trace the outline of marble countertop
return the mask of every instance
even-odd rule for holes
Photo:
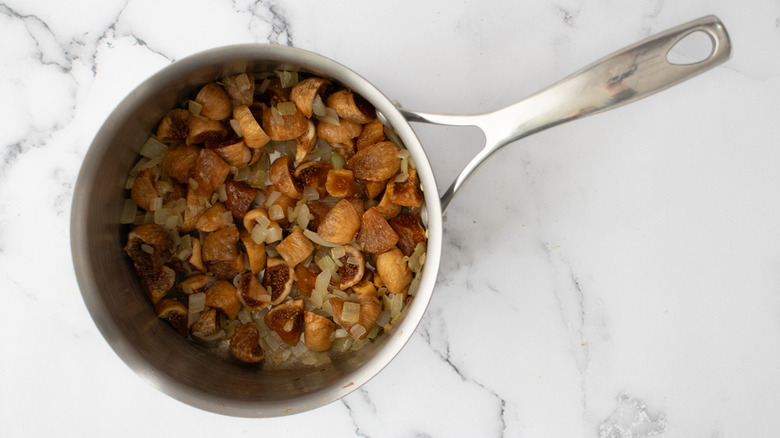
[[[777,106],[780,99],[780,10],[776,1],[661,1],[435,1],[325,2],[294,1],[8,0],[0,2],[0,155],[0,277],[5,312],[0,321],[0,436],[267,436],[400,437],[722,437],[767,436],[780,428],[780,209],[780,135]],[[406,107],[430,112],[481,113],[513,103],[611,52],[657,32],[708,14],[718,15],[729,31],[735,48],[727,64],[640,102],[540,133],[501,150],[475,173],[447,209],[442,264],[434,296],[423,320],[405,348],[378,376],[343,399],[307,413],[262,420],[220,416],[182,404],[141,381],[115,354],[91,320],[75,282],[69,243],[70,204],[79,167],[94,135],[112,108],[143,79],[175,60],[205,49],[243,41],[290,45],[318,52],[352,68]],[[478,149],[481,136],[471,129],[414,125],[444,188]]]

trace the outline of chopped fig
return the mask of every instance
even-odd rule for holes
[[[295,198],[290,197],[281,192],[278,192],[274,186],[268,186],[264,192],[266,199],[265,206],[269,214],[269,218],[274,218],[271,220],[276,220],[280,226],[285,227],[289,224],[287,213],[289,208],[294,208],[297,202]],[[277,220],[272,213],[274,206],[278,206],[277,213],[281,210],[281,215]],[[272,202],[268,202],[273,197],[277,198]],[[274,191],[279,195],[273,195]],[[277,240],[281,239],[281,235],[279,235],[279,239],[275,239]]]
[[[328,195],[326,187],[328,172],[334,168],[331,163],[319,161],[312,161],[310,162],[306,162],[298,166],[294,172],[294,176],[297,181],[305,187],[310,187],[317,190],[321,199]]]
[[[244,104],[233,109],[233,117],[238,122],[242,132],[242,135],[247,146],[254,149],[261,148],[270,141],[270,137],[266,133],[255,118],[250,109]]]
[[[197,161],[199,156],[200,148],[196,146],[180,144],[169,147],[164,157],[164,171],[175,181],[182,184],[187,184]]]
[[[202,254],[201,243],[198,238],[191,238],[192,254],[188,260],[190,264],[201,272],[205,272],[206,270],[202,260]]]
[[[189,334],[188,325],[188,311],[185,305],[173,299],[163,299],[155,304],[155,310],[158,318],[167,320],[170,324],[181,336],[185,337]]]
[[[271,182],[280,192],[289,197],[295,199],[303,199],[302,185],[293,177],[293,166],[292,162],[288,156],[282,155],[275,160],[270,167],[269,178]]]
[[[184,109],[173,109],[163,118],[158,126],[156,133],[157,140],[164,143],[173,143],[183,141],[188,137],[189,131],[188,121],[191,114],[190,112]]]
[[[242,168],[248,166],[252,158],[252,152],[246,145],[244,140],[238,139],[234,137],[230,137],[226,139],[214,141],[208,141],[205,146],[213,150],[230,166],[237,168]]]
[[[241,302],[235,288],[231,282],[224,280],[217,280],[213,285],[206,290],[206,306],[218,309],[229,319],[236,319],[241,307]]]
[[[216,334],[220,330],[217,318],[217,308],[213,308],[201,312],[199,318],[191,327],[193,333],[199,333],[205,336],[210,336]]]
[[[255,87],[255,80],[252,74],[242,73],[221,79],[222,84],[224,84],[224,89],[231,99],[240,105],[249,105],[253,102]]]
[[[402,182],[391,180],[387,186],[386,195],[391,202],[400,206],[413,207],[420,207],[422,204],[422,194],[420,190],[420,182],[417,176],[417,172],[413,169],[409,169],[407,178]]]
[[[397,173],[400,168],[400,158],[398,158],[398,149],[392,142],[387,141],[377,143],[367,146],[359,151],[346,162],[345,168],[352,170],[356,178],[369,181],[381,181],[389,179]]]
[[[307,131],[303,134],[295,139],[296,145],[295,164],[297,165],[304,162],[315,145],[317,139],[316,128],[313,122],[310,119],[307,123]]]
[[[301,112],[296,109],[295,113],[288,115],[281,115],[275,105],[263,111],[262,120],[262,126],[265,132],[267,133],[271,140],[280,141],[294,140],[305,133],[308,128],[308,120]]]
[[[186,294],[199,293],[205,292],[210,287],[214,280],[213,276],[205,274],[197,274],[186,278],[179,283],[179,287],[182,293]]]
[[[361,227],[357,239],[357,243],[361,246],[364,251],[375,254],[383,253],[393,248],[399,240],[399,236],[387,222],[379,210],[375,207],[371,207],[363,214]]]
[[[361,181],[364,188],[366,197],[370,199],[374,199],[385,190],[386,185],[386,181]]]
[[[385,141],[386,137],[384,133],[384,126],[380,120],[376,119],[371,122],[363,125],[362,130],[356,141],[356,146],[357,150],[360,150],[367,146],[380,142]]]
[[[294,267],[298,264],[306,259],[314,250],[314,246],[310,240],[304,235],[301,229],[296,227],[296,229],[285,238],[277,245],[276,250],[290,267]]]
[[[201,144],[208,140],[216,140],[224,138],[227,134],[227,130],[221,122],[200,116],[193,116],[188,117],[188,135],[186,139],[186,144],[188,145]]]
[[[193,175],[192,179],[196,182],[198,193],[205,194],[210,197],[211,193],[217,188],[224,183],[230,171],[230,166],[226,163],[213,151],[209,149],[201,149],[198,159],[193,170]]]
[[[132,200],[140,207],[145,210],[150,210],[152,200],[159,197],[155,184],[159,178],[160,170],[159,166],[157,166],[139,171],[134,181],[130,192]]]
[[[343,265],[337,269],[340,279],[338,284],[339,290],[346,290],[359,282],[362,278],[365,272],[365,259],[362,253],[357,249],[350,245],[341,246],[346,254],[338,259]]]
[[[206,193],[209,183],[205,182],[203,186],[206,190],[202,189],[200,184],[196,189],[192,184],[188,186],[183,221],[181,229],[186,232],[193,230],[196,225],[199,218],[209,207],[209,200],[211,193]]]
[[[309,222],[307,228],[312,231],[317,232],[320,224],[323,219],[330,209],[330,207],[320,203],[316,202],[312,202],[307,204],[309,212],[312,217]]]
[[[366,295],[377,296],[377,290],[375,286],[365,275],[359,282],[351,287],[352,291],[359,295]]]
[[[389,222],[392,228],[395,230],[399,237],[397,245],[406,256],[411,256],[418,244],[426,241],[425,231],[416,216],[412,214],[405,213],[391,218]]]
[[[220,229],[232,224],[232,218],[226,215],[228,211],[223,203],[218,202],[203,212],[198,219],[195,226],[197,230],[205,232],[212,232]]]
[[[326,351],[331,348],[334,332],[336,327],[334,323],[327,318],[308,311],[304,311],[304,344],[311,350],[317,352]]]
[[[333,108],[341,118],[354,123],[364,124],[369,122],[375,118],[375,111],[372,105],[361,96],[353,93],[351,90],[344,89],[331,94],[327,99],[327,106]]]
[[[153,304],[155,304],[163,298],[173,286],[175,282],[175,272],[167,266],[163,266],[155,270],[148,266],[134,263],[134,267],[136,274],[140,280],[143,287]]]
[[[225,280],[232,280],[238,275],[246,271],[247,269],[244,261],[244,257],[242,254],[238,254],[235,258],[228,260],[224,260],[211,262],[208,266],[208,271],[216,276],[217,278]]]
[[[286,102],[290,100],[291,94],[291,87],[282,87],[280,79],[276,77],[266,79],[269,81],[266,90],[261,94],[267,99],[269,104],[275,104],[281,102]]]
[[[219,85],[212,82],[203,86],[197,94],[194,101],[202,105],[200,115],[216,121],[223,120],[230,116],[232,107],[230,99],[224,89]]]
[[[257,190],[253,188],[245,182],[237,181],[231,179],[225,182],[225,192],[227,196],[225,203],[226,207],[236,219],[243,220],[244,216],[249,210],[253,201],[257,194]]]
[[[376,264],[377,271],[385,287],[393,294],[406,293],[409,285],[412,279],[412,275],[405,260],[402,251],[397,248],[396,248],[381,254],[377,257]]]
[[[332,169],[327,173],[326,189],[329,195],[338,198],[347,198],[355,195],[355,179],[352,171],[345,169]]]
[[[317,230],[318,235],[323,239],[329,242],[340,244],[346,244],[353,240],[360,226],[360,217],[355,209],[348,200],[342,199],[332,208],[327,213],[322,219]]]
[[[266,289],[270,289],[271,297],[271,304],[276,305],[283,301],[290,293],[294,279],[293,270],[284,260],[275,258],[268,258],[262,284]]]
[[[158,271],[173,254],[172,243],[166,230],[160,226],[155,224],[145,224],[134,227],[128,235],[128,241],[124,248],[125,251],[134,262],[153,271]]]
[[[303,264],[299,263],[294,267],[295,282],[299,290],[303,296],[309,298],[314,289],[317,276],[318,273],[313,272]]]
[[[304,305],[302,300],[294,300],[285,302],[274,307],[265,315],[264,320],[265,324],[272,330],[278,334],[285,343],[294,346],[299,342],[300,336],[303,329]]]
[[[362,130],[362,126],[356,123],[351,122],[347,120],[340,120],[339,125],[335,125],[327,122],[320,122],[317,126],[317,137],[327,142],[343,156],[347,158],[351,157],[356,151],[355,145],[353,139],[359,136]]]
[[[252,239],[250,233],[243,229],[240,234],[240,239],[243,244],[248,257],[249,264],[251,273],[256,275],[265,268],[265,266],[267,255],[265,249],[265,245],[262,243],[257,243]]]
[[[238,359],[243,362],[250,363],[257,363],[263,360],[265,353],[259,343],[260,337],[260,330],[256,323],[252,322],[248,322],[241,325],[236,328],[233,335],[230,339],[230,344],[229,348],[232,354]]]
[[[330,88],[332,88],[332,83],[325,79],[318,77],[310,77],[299,82],[291,88],[290,98],[296,105],[298,109],[305,117],[309,118],[313,115],[312,104],[315,98],[318,94],[323,98]]]
[[[251,234],[259,221],[266,222],[267,220],[267,231],[261,235],[262,241],[257,241],[256,237],[251,237],[258,243],[264,243],[269,244],[281,239],[282,233],[282,229],[278,222],[270,220],[266,211],[264,208],[258,208],[250,211],[244,216],[243,223],[246,230]]]
[[[394,217],[399,214],[402,210],[402,206],[396,204],[391,201],[387,189],[376,207],[385,219],[389,219]]]
[[[358,339],[364,339],[375,324],[382,307],[381,303],[376,296],[366,295],[358,295],[357,301],[348,301],[336,296],[330,297],[329,301],[333,310],[333,314],[336,322],[347,330],[354,337]],[[359,304],[359,316],[358,321],[353,321],[343,318],[345,306],[351,306],[350,305]],[[356,325],[360,325],[361,329],[356,329]]]
[[[238,229],[234,226],[229,226],[213,232],[205,237],[202,248],[202,257],[204,261],[222,261],[235,259],[239,254],[237,243],[239,236]]]
[[[251,310],[261,310],[267,307],[271,301],[271,296],[263,285],[259,281],[254,274],[244,274],[238,279],[237,293],[237,297],[244,306]]]

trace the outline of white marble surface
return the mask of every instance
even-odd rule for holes
[[[780,427],[780,127],[780,4],[776,1],[695,0],[690,2],[581,0],[539,1],[306,1],[8,0],[0,2],[0,275],[3,309],[0,329],[0,437],[87,436],[232,436],[495,437],[725,437],[772,436]],[[425,317],[408,345],[381,374],[342,400],[304,414],[264,420],[225,417],[191,408],[144,384],[113,352],[90,319],[74,279],[68,238],[70,202],[80,162],[105,116],[137,83],[172,61],[206,48],[241,42],[288,44],[318,52],[349,66],[409,108],[433,112],[477,113],[515,102],[608,53],[658,31],[713,12],[723,20],[733,39],[734,53],[729,63],[644,101],[530,137],[499,152],[473,176],[448,209],[440,280]],[[469,130],[421,126],[418,130],[442,185],[446,185],[475,150],[480,136]]]

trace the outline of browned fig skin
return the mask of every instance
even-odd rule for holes
[[[188,310],[183,304],[175,300],[166,298],[161,300],[155,304],[155,310],[158,318],[168,321],[170,324],[181,336],[185,337],[189,334],[188,325]]]
[[[369,181],[384,181],[396,175],[400,168],[400,158],[398,158],[398,148],[391,142],[386,141],[373,144],[366,147],[359,151],[346,162],[345,168],[353,171],[356,178]]]
[[[225,221],[224,213],[229,212],[223,203],[218,202],[210,208],[206,209],[196,222],[195,228],[200,231],[207,232],[212,232],[220,229],[232,224],[232,221]]]
[[[208,268],[208,272],[214,274],[217,278],[225,280],[231,280],[240,274],[246,271],[246,267],[244,261],[244,257],[242,254],[238,254],[235,258],[228,260],[214,261],[209,263]]]
[[[412,279],[412,275],[404,258],[404,256],[400,249],[394,248],[378,256],[376,262],[377,271],[384,285],[390,293],[397,294],[406,292]]]
[[[284,141],[293,140],[307,132],[308,125],[308,120],[301,112],[296,110],[294,114],[279,116],[280,124],[274,116],[271,107],[263,111],[262,118],[262,127],[271,140],[278,141]]]
[[[165,297],[170,289],[174,286],[176,273],[167,266],[162,266],[161,268],[154,270],[151,267],[134,263],[134,267],[136,274],[140,280],[143,287],[152,303],[155,304]]]
[[[408,177],[402,182],[391,180],[388,184],[386,194],[389,200],[394,204],[407,207],[420,207],[422,204],[422,194],[419,188],[420,184],[417,173],[414,169],[409,169]]]
[[[309,222],[307,228],[314,232],[318,232],[319,224],[331,208],[320,203],[315,202],[311,202],[307,204],[312,218]]]
[[[262,284],[266,289],[270,288],[271,296],[272,300],[270,304],[275,305],[283,301],[290,293],[294,279],[293,271],[284,260],[275,258],[268,258]]]
[[[332,169],[328,171],[325,188],[330,196],[341,198],[348,198],[354,196],[356,193],[356,182],[352,171],[345,169]]]
[[[213,308],[201,312],[197,321],[192,325],[191,330],[193,333],[197,332],[207,336],[216,334],[219,330],[219,326],[217,318],[217,308]]]
[[[313,122],[310,119],[307,123],[307,131],[299,137],[295,139],[296,145],[296,153],[294,163],[298,165],[304,162],[308,158],[309,154],[314,147],[317,139],[316,132],[316,128]]]
[[[245,230],[240,231],[240,239],[247,254],[251,273],[256,275],[265,268],[267,256],[265,249],[265,245],[262,243],[257,243],[252,239],[250,234]]]
[[[128,235],[128,241],[124,248],[125,251],[134,262],[153,271],[159,270],[172,255],[172,243],[166,230],[160,226],[155,224],[145,224],[134,227]]]
[[[250,73],[243,73],[231,76],[222,79],[223,87],[225,91],[231,99],[240,105],[250,105],[253,101],[255,88],[254,75]]]
[[[229,226],[213,232],[207,235],[204,240],[202,250],[202,257],[204,261],[218,261],[231,260],[235,258],[239,255],[237,244],[239,236],[238,229],[234,226]]]
[[[219,121],[226,119],[232,114],[232,105],[229,97],[223,88],[217,84],[212,82],[203,86],[197,94],[194,101],[202,105],[200,115],[212,120]]]
[[[374,199],[382,193],[385,189],[386,185],[386,181],[360,181],[364,189],[366,197],[369,199]]]
[[[309,298],[315,286],[316,278],[318,273],[313,272],[303,264],[297,264],[294,269],[295,278],[295,282],[300,292],[304,297]]]
[[[182,280],[178,285],[181,292],[188,295],[192,293],[198,293],[205,292],[213,283],[215,279],[212,275],[204,274],[196,274]]]
[[[386,137],[384,131],[384,125],[377,119],[376,119],[362,126],[362,130],[356,141],[356,147],[358,151],[365,147],[379,142],[386,141]]]
[[[225,192],[227,196],[225,203],[225,205],[234,217],[239,220],[243,220],[244,216],[249,210],[253,201],[257,194],[257,190],[253,188],[248,184],[244,182],[231,179],[225,182]]]
[[[158,194],[155,183],[158,180],[160,172],[160,168],[157,166],[139,171],[133,183],[131,190],[131,199],[140,207],[145,210],[149,210],[152,200],[158,197]]]
[[[363,124],[368,123],[374,119],[376,115],[372,105],[360,96],[347,89],[343,89],[332,94],[326,99],[327,106],[333,108],[341,118],[354,123]]]
[[[201,243],[198,238],[191,238],[192,254],[188,260],[190,264],[201,272],[205,272],[206,270],[202,260],[202,252]]]
[[[211,193],[217,188],[224,183],[230,172],[230,166],[221,159],[214,151],[207,149],[201,149],[193,171],[193,178],[198,184],[197,192],[203,193],[210,197]]]
[[[243,362],[250,363],[257,363],[263,360],[265,353],[261,346],[259,345],[260,333],[259,327],[253,322],[247,322],[237,327],[233,335],[230,340],[230,344],[229,348],[234,357]]]
[[[418,217],[412,214],[406,213],[394,217],[389,220],[390,226],[395,230],[399,237],[397,245],[406,256],[411,256],[418,244],[426,242],[425,230],[420,223]]]
[[[343,156],[347,158],[351,157],[356,151],[355,145],[353,140],[358,137],[362,130],[362,126],[356,123],[351,122],[347,120],[341,120],[338,126],[327,122],[321,122],[317,124],[317,137],[327,142]]]
[[[247,105],[242,105],[233,109],[233,118],[239,123],[245,143],[249,148],[256,149],[263,148],[270,140],[270,138],[262,128],[252,112]]]
[[[391,201],[387,191],[386,190],[377,206],[376,206],[385,219],[390,219],[395,216],[401,213],[403,207],[394,203]]]
[[[346,244],[353,240],[360,226],[360,218],[356,210],[348,200],[342,199],[332,208],[326,214],[319,225],[317,232],[323,239],[329,242],[340,244]]]
[[[271,182],[280,192],[289,197],[295,199],[303,199],[302,185],[293,176],[293,164],[288,156],[283,155],[274,160],[270,168],[269,179]]]
[[[270,304],[270,300],[267,299],[269,293],[253,274],[244,274],[239,278],[238,285],[236,289],[236,295],[241,303],[250,310],[261,310],[265,308]]]
[[[274,307],[265,315],[264,321],[267,326],[278,334],[285,343],[294,346],[298,344],[303,327],[304,307],[303,300],[294,300],[285,302]]]
[[[156,133],[157,140],[164,143],[174,143],[183,141],[189,136],[189,129],[188,120],[191,114],[189,111],[182,109],[173,109],[163,118],[158,126]]]
[[[361,227],[357,239],[357,243],[361,246],[364,251],[374,254],[379,254],[394,248],[399,239],[398,235],[388,223],[379,210],[375,207],[371,207],[363,214]]]
[[[322,94],[327,93],[327,89],[332,88],[332,83],[324,78],[316,77],[311,77],[300,81],[296,85],[292,87],[290,94],[290,100],[294,102],[301,113],[308,118],[313,115],[312,104],[316,96],[320,94],[324,104],[325,100]]]
[[[285,261],[289,267],[294,267],[305,260],[315,249],[311,241],[305,236],[300,228],[297,228],[285,238],[277,245],[276,249]]]
[[[311,350],[317,352],[326,351],[331,348],[333,336],[336,326],[332,321],[324,317],[308,311],[304,311],[304,341],[306,346]]]
[[[211,120],[205,117],[192,115],[188,120],[188,135],[185,141],[187,145],[202,144],[209,140],[218,140],[227,136],[228,132],[225,126],[220,122],[215,120]]]
[[[191,145],[179,144],[169,147],[164,157],[164,163],[163,167],[166,173],[175,181],[182,184],[187,184],[198,159],[200,151],[199,147]]]
[[[252,152],[246,145],[243,139],[228,138],[229,141],[221,141],[207,142],[206,147],[207,147],[213,150],[230,166],[238,168],[246,167],[252,158]]]
[[[366,295],[377,296],[377,290],[374,284],[365,276],[356,284],[351,287],[352,292],[361,295]]]
[[[231,282],[224,280],[218,280],[206,290],[206,306],[218,309],[221,312],[229,319],[235,319],[240,311],[241,305],[236,292],[236,289]]]

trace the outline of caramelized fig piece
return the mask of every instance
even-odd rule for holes
[[[247,167],[252,158],[252,152],[246,145],[244,140],[238,139],[234,137],[228,137],[228,138],[220,140],[206,142],[206,147],[213,150],[230,166],[240,168]]]
[[[310,119],[307,123],[307,131],[299,137],[295,139],[296,145],[295,164],[298,165],[305,161],[311,151],[314,147],[317,139],[316,128],[313,122]]]
[[[185,337],[189,334],[188,325],[188,309],[184,304],[172,299],[163,299],[155,304],[155,309],[157,317],[161,319],[167,320],[170,324],[181,336]]]
[[[264,320],[266,325],[280,336],[285,343],[294,346],[298,344],[303,327],[304,312],[303,308],[304,304],[303,300],[292,300],[280,304],[274,307],[265,315]]]
[[[334,323],[327,318],[308,311],[304,311],[304,342],[307,348],[313,351],[318,352],[326,351],[331,348],[334,332],[336,327]]]
[[[271,140],[280,141],[294,140],[304,134],[308,128],[308,119],[296,108],[294,114],[282,115],[275,105],[263,111],[262,118],[262,126],[265,132],[267,133]]]
[[[303,264],[298,263],[294,268],[295,280],[295,284],[297,285],[298,289],[303,296],[309,298],[315,287],[315,284],[318,273],[313,272]]]
[[[303,199],[303,188],[299,182],[293,177],[293,164],[288,156],[282,155],[275,160],[271,165],[269,173],[269,179],[274,186],[282,193],[287,196],[294,199]]]
[[[145,210],[150,210],[150,206],[153,199],[159,197],[155,184],[159,178],[160,170],[159,166],[157,166],[139,171],[134,181],[130,192],[131,194],[131,199],[140,207]]]
[[[228,211],[224,204],[218,202],[203,212],[198,219],[195,226],[197,230],[205,232],[212,232],[220,229],[232,224],[232,217],[227,216]]]
[[[379,254],[394,248],[400,237],[387,222],[379,210],[375,207],[371,207],[363,214],[362,223],[357,239],[357,243],[361,246],[364,251],[375,254]]]
[[[340,279],[338,283],[339,290],[346,290],[361,281],[365,272],[365,259],[362,253],[356,248],[350,245],[345,245],[341,247],[344,252],[344,256],[340,257],[339,260],[341,262],[342,266],[337,269]]]
[[[226,163],[213,151],[209,149],[202,149],[194,167],[192,180],[196,181],[198,193],[205,194],[210,197],[211,193],[217,188],[224,183],[230,171],[230,166]],[[192,187],[192,181],[190,183]]]
[[[310,187],[317,190],[321,198],[327,197],[327,191],[326,186],[328,173],[333,167],[331,163],[318,161],[310,161],[302,164],[297,167],[294,172],[294,176],[297,181],[305,187]]]
[[[397,245],[406,256],[411,256],[418,244],[426,241],[425,231],[416,215],[405,213],[391,218],[389,222],[391,227],[395,230],[399,237]]]
[[[355,179],[352,171],[345,169],[333,169],[328,172],[325,186],[328,193],[331,196],[339,198],[348,198],[355,195]]]
[[[246,230],[242,230],[240,234],[240,239],[245,249],[248,259],[251,273],[256,275],[265,268],[265,265],[267,256],[264,243],[258,243],[254,241]]]
[[[392,142],[387,141],[377,143],[367,146],[359,151],[346,162],[345,168],[353,171],[356,178],[368,181],[381,181],[386,180],[394,176],[400,168],[400,158],[398,158],[398,149]]]
[[[147,266],[134,263],[134,267],[136,274],[140,280],[143,287],[153,304],[159,302],[168,292],[174,285],[176,273],[167,266],[163,266],[156,270],[154,270]]]
[[[294,279],[293,270],[284,260],[276,258],[268,258],[262,284],[266,291],[270,289],[271,297],[271,305],[276,305],[282,302],[290,293]]]
[[[329,211],[330,207],[320,203],[316,202],[312,202],[307,204],[311,218],[308,224],[307,228],[312,231],[317,232],[320,224],[325,216]]]
[[[320,95],[322,99],[331,87],[332,89],[332,83],[325,79],[318,77],[311,77],[298,82],[291,90],[290,98],[295,104],[300,112],[306,117],[309,118],[313,115],[312,104],[316,96]]]
[[[205,261],[222,261],[235,259],[239,254],[237,243],[239,236],[238,229],[234,226],[229,226],[213,232],[205,237],[202,248],[202,259]]]
[[[242,254],[238,254],[235,258],[228,260],[215,261],[208,264],[208,272],[212,273],[218,278],[224,280],[232,280],[238,275],[246,271],[246,266],[244,261],[244,257]]]
[[[243,220],[244,216],[249,210],[253,201],[257,194],[257,190],[253,188],[247,183],[240,181],[231,180],[225,181],[225,192],[227,196],[225,203],[226,207],[236,219]]]
[[[210,336],[216,334],[220,330],[217,318],[217,308],[213,308],[201,312],[197,321],[192,325],[191,329],[193,333],[198,333],[204,336]]]
[[[231,99],[240,105],[248,105],[252,104],[255,90],[255,80],[252,74],[242,73],[221,79],[221,81],[224,85],[224,89],[230,98]]]
[[[361,224],[360,218],[356,210],[348,200],[342,199],[332,208],[327,213],[322,219],[317,230],[317,234],[323,239],[329,242],[340,244],[346,244],[353,240]]]
[[[377,295],[377,290],[375,286],[365,275],[359,282],[351,287],[352,292],[361,295],[368,295],[376,297]]]
[[[422,194],[420,190],[420,182],[417,176],[417,172],[413,169],[409,169],[407,178],[401,182],[391,179],[387,186],[386,195],[391,202],[400,206],[413,207],[420,207],[422,204]]]
[[[328,298],[333,310],[334,317],[337,323],[343,327],[356,339],[364,339],[375,324],[382,307],[381,303],[376,296],[367,295],[359,295],[356,301],[346,301],[336,296]]]
[[[219,85],[212,82],[203,86],[197,94],[194,101],[202,105],[200,115],[215,121],[223,120],[229,117],[232,111],[232,107],[230,99],[224,89]]]
[[[173,143],[183,141],[189,136],[189,128],[188,121],[191,114],[190,112],[184,109],[174,109],[164,116],[157,128],[156,136],[159,141],[165,143]]]
[[[218,140],[227,136],[227,130],[221,122],[200,116],[191,115],[188,120],[188,135],[186,139],[186,145],[201,144],[208,140]]]
[[[366,197],[370,199],[374,199],[385,190],[386,185],[386,181],[361,181],[362,185],[363,185]]]
[[[210,192],[207,193],[209,186],[208,182],[206,182],[202,185],[198,185],[196,189],[194,185],[190,184],[187,189],[186,202],[181,231],[188,232],[194,229],[198,220],[205,210],[209,208]]]
[[[245,142],[248,147],[254,149],[261,148],[270,141],[270,138],[262,128],[255,118],[251,111],[247,105],[241,105],[233,109],[233,117],[239,124]]]
[[[172,243],[166,230],[160,226],[155,224],[145,224],[134,227],[128,235],[128,241],[124,248],[129,257],[137,264],[147,268],[153,271],[160,269],[173,253],[172,248]]]
[[[393,294],[406,293],[409,285],[412,279],[412,275],[404,258],[404,256],[400,249],[396,248],[381,254],[377,257],[376,264],[377,271],[385,287]]]
[[[375,111],[372,105],[362,97],[347,89],[343,89],[332,94],[326,99],[327,106],[333,108],[341,118],[354,123],[364,124],[372,121],[375,117]]]
[[[164,163],[163,167],[166,173],[175,181],[182,184],[187,184],[198,159],[200,151],[198,146],[179,144],[169,147],[164,157]]]
[[[269,306],[271,300],[271,296],[267,290],[259,281],[254,274],[244,274],[239,279],[237,289],[236,288],[238,298],[243,305],[250,310],[261,310]]]
[[[240,311],[241,303],[237,294],[236,289],[231,282],[224,280],[217,280],[213,285],[206,290],[206,306],[218,309],[221,312],[229,319],[235,319]]]
[[[215,280],[213,276],[205,274],[195,274],[181,281],[178,285],[182,293],[189,295],[193,293],[205,293],[208,288],[212,285]]]
[[[351,122],[347,120],[340,120],[339,125],[335,125],[327,122],[320,122],[317,126],[317,136],[330,144],[332,148],[338,151],[340,155],[348,158],[355,154],[356,150],[354,140],[362,132],[362,126],[356,123]]]
[[[276,250],[290,267],[294,267],[307,258],[314,250],[314,245],[303,233],[301,229],[296,227],[294,231],[292,232],[277,245]]]
[[[203,264],[202,257],[202,246],[200,240],[197,238],[191,238],[192,254],[188,260],[191,265],[197,269],[202,272],[206,271],[205,265]]]
[[[230,344],[229,348],[232,354],[238,359],[243,362],[250,363],[257,363],[263,360],[265,353],[259,343],[260,335],[260,331],[256,323],[252,322],[248,322],[241,325],[236,328],[233,335],[230,339]]]
[[[369,145],[384,141],[387,139],[384,133],[384,125],[377,118],[370,123],[363,125],[362,130],[356,141],[356,147],[358,151]]]
[[[376,206],[385,219],[389,219],[397,215],[402,211],[402,207],[396,204],[391,201],[388,195],[388,191],[386,190],[381,199],[378,205]]]

